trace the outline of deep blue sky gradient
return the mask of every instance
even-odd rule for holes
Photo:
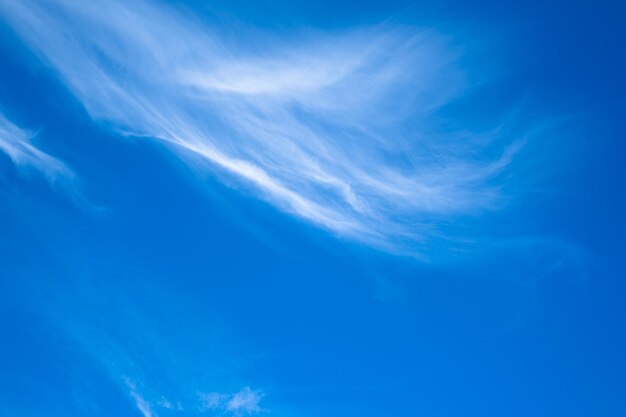
[[[406,24],[425,25],[484,46],[483,52],[467,60],[489,60],[496,81],[477,92],[469,104],[457,103],[445,111],[477,126],[501,115],[501,110],[523,102],[524,117],[559,120],[524,156],[535,156],[527,169],[537,189],[506,210],[465,220],[476,234],[506,236],[470,255],[448,254],[444,248],[434,248],[436,261],[425,262],[391,254],[319,230],[204,174],[199,175],[152,141],[118,136],[103,123],[94,122],[48,68],[41,64],[6,25],[0,26],[0,104],[3,114],[19,125],[40,131],[34,142],[77,172],[76,182],[50,184],[37,174],[22,175],[3,153],[0,159],[0,416],[141,416],[119,378],[130,373],[147,396],[173,398],[193,405],[198,392],[235,392],[245,385],[265,392],[260,405],[274,416],[568,416],[626,416],[626,317],[625,214],[626,142],[623,126],[626,107],[625,7],[618,2],[538,1],[511,3],[457,0],[441,2],[220,2],[210,8],[202,2],[180,2],[206,20],[237,21],[275,31],[309,26],[329,30],[390,20]],[[172,410],[160,410],[155,415],[178,415]]]

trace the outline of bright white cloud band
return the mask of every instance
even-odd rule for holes
[[[280,37],[241,28],[235,37],[158,2],[112,0],[105,3],[73,0],[30,1],[0,0],[2,14],[41,58],[52,67],[93,118],[108,122],[121,133],[161,139],[188,161],[208,167],[223,178],[237,178],[241,187],[251,186],[260,197],[287,211],[337,233],[380,246],[393,247],[399,242],[418,241],[431,233],[429,225],[437,218],[489,208],[500,198],[492,179],[510,163],[513,146],[494,160],[481,157],[476,136],[447,131],[430,122],[439,109],[460,95],[463,75],[443,37],[411,28],[390,25],[328,33],[309,32]]]

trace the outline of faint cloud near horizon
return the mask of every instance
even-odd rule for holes
[[[254,390],[247,386],[245,386],[238,391],[233,393],[212,392],[199,394],[199,406],[195,407],[185,406],[180,402],[174,402],[164,397],[157,401],[153,401],[149,400],[140,393],[135,382],[129,378],[122,378],[129,391],[129,395],[138,411],[145,417],[157,417],[159,412],[180,414],[187,415],[195,415],[208,413],[234,417],[240,417],[251,416],[266,411],[259,405],[265,395],[262,391]]]
[[[256,391],[246,386],[236,393],[226,394],[215,392],[206,393],[200,395],[201,403],[200,411],[217,411],[224,412],[236,417],[255,414],[263,411],[259,404],[265,394],[260,391]]]

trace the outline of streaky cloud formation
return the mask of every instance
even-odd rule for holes
[[[142,415],[144,417],[152,417],[156,415],[153,413],[151,404],[138,392],[135,384],[130,380],[126,378],[126,384],[130,391],[130,395],[134,402],[137,409]]]
[[[164,397],[153,403],[146,399],[139,391],[135,382],[128,378],[123,379],[129,391],[129,395],[136,407],[143,417],[154,417],[158,415],[157,410],[168,413],[191,415],[203,415],[208,413],[211,415],[218,413],[221,415],[229,415],[235,417],[250,416],[264,411],[259,405],[265,394],[261,391],[253,390],[249,386],[245,386],[238,391],[230,394],[216,392],[212,392],[199,394],[200,406],[187,412],[180,402],[174,403]]]
[[[60,177],[69,177],[73,176],[72,172],[63,162],[39,149],[31,142],[35,134],[19,127],[8,120],[4,115],[0,113],[0,151],[6,154],[20,171],[30,170],[34,170],[42,174],[50,183]]]
[[[438,235],[436,221],[452,216],[475,213],[496,208],[503,194],[496,178],[508,168],[520,143],[511,139],[497,153],[485,151],[498,139],[495,135],[441,127],[447,124],[433,122],[440,109],[462,95],[465,77],[458,63],[459,55],[444,36],[431,31],[391,24],[324,32],[309,30],[282,36],[238,27],[242,35],[235,37],[161,2],[140,0],[107,2],[106,11],[100,3],[74,0],[14,1],[0,1],[2,14],[40,58],[52,67],[93,118],[105,122],[121,134],[159,139],[192,166],[210,170],[228,184],[254,193],[277,207],[335,233],[395,252]]]
[[[172,402],[166,398],[162,398],[156,402],[152,402],[139,392],[137,385],[132,379],[125,377],[123,379],[125,384],[129,391],[129,395],[138,411],[140,412],[143,417],[155,417],[159,415],[157,411],[162,411],[179,414],[185,412],[180,402]]]

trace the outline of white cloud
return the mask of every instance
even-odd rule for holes
[[[232,185],[247,188],[279,208],[338,234],[392,250],[407,242],[418,242],[437,235],[436,222],[454,216],[496,208],[502,193],[494,179],[509,166],[515,146],[504,146],[499,157],[484,153],[491,136],[443,128],[447,123],[433,121],[442,106],[455,100],[462,92],[464,76],[457,63],[457,55],[442,35],[410,27],[387,25],[324,33],[308,30],[280,38],[239,27],[237,40],[161,2],[112,0],[105,4],[75,0],[53,0],[46,2],[0,0],[0,12],[43,60],[53,68],[94,119],[105,121],[122,133],[159,139],[188,161],[211,170]]]
[[[130,379],[125,379],[125,382],[130,391],[130,395],[134,402],[136,407],[143,416],[144,417],[155,417],[155,414],[153,413],[152,406],[146,399],[141,396],[137,390],[136,386]]]
[[[162,408],[167,410],[178,411],[183,411],[184,408],[180,402],[173,402],[166,398],[161,398],[157,403],[158,406]]]
[[[253,390],[248,387],[243,387],[240,391],[232,394],[226,394],[213,392],[200,395],[201,403],[201,411],[216,411],[227,412],[234,416],[252,415],[261,412],[262,409],[259,404],[264,395],[262,392]]]
[[[6,154],[17,167],[19,169],[23,171],[30,169],[36,170],[45,176],[47,180],[51,182],[61,176],[70,178],[73,174],[62,162],[39,149],[32,142],[32,138],[36,135],[18,127],[0,114],[0,151]]]

